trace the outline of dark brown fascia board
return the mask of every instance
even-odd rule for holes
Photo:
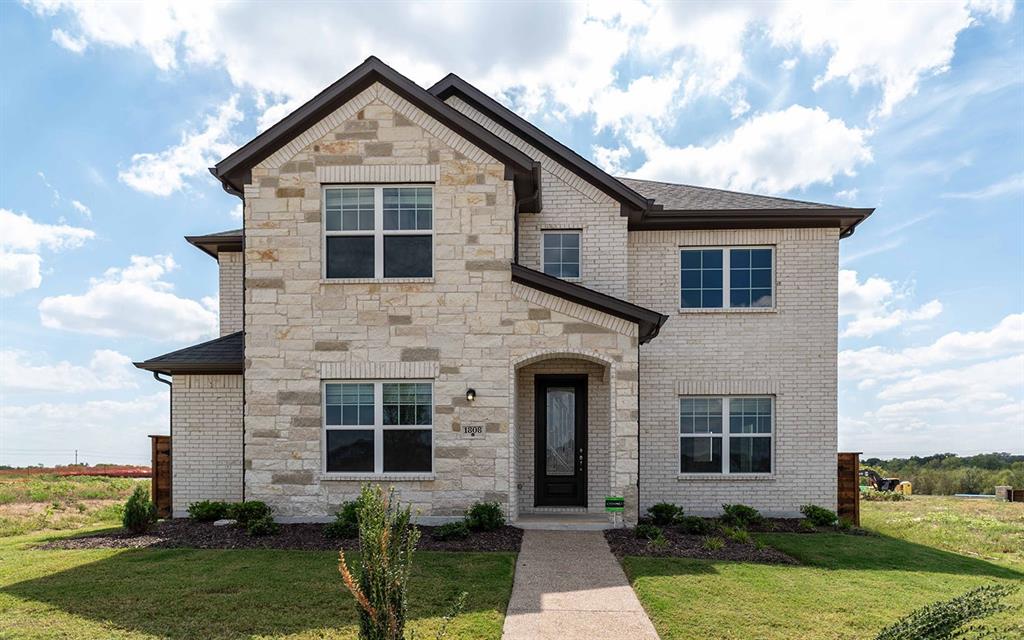
[[[673,210],[651,211],[635,219],[630,218],[629,231],[654,230],[677,230],[763,228],[802,228],[839,227],[841,238],[850,237],[858,225],[874,212],[873,208],[856,209],[852,208],[828,208],[824,209],[775,209],[693,210],[679,211]]]
[[[185,240],[216,260],[220,251],[231,252],[242,252],[244,243],[244,234],[233,235],[209,234],[210,235],[192,236],[184,236]]]
[[[140,369],[168,375],[203,374],[243,374],[243,363],[198,363],[176,362],[172,363],[160,362],[133,362],[134,366]]]
[[[379,82],[407,99],[421,109],[505,164],[505,179],[514,180],[517,195],[522,201],[520,211],[533,212],[534,203],[539,203],[539,197],[527,197],[539,193],[539,184],[535,185],[537,173],[535,161],[482,126],[437,98],[372,55],[365,61],[272,127],[209,169],[224,185],[229,192],[240,195],[244,185],[251,182],[251,168],[302,132],[314,125],[338,107],[374,83]]]
[[[457,95],[483,113],[490,116],[500,124],[546,154],[560,161],[575,174],[622,204],[622,216],[629,215],[630,211],[643,211],[650,208],[653,201],[633,190],[583,157],[455,74],[451,73],[427,90],[443,101],[453,95]]]
[[[626,320],[637,324],[640,344],[648,342],[657,336],[663,324],[668,320],[668,316],[559,278],[513,263],[511,267],[512,281]]]

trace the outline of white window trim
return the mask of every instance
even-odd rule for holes
[[[431,183],[398,183],[394,184],[321,184],[321,281],[328,283],[334,282],[399,281],[409,281],[420,282],[432,280],[436,271],[436,244],[434,240],[434,230],[436,226],[435,185]],[[384,230],[383,225],[383,188],[414,188],[431,188],[431,228],[427,230]],[[327,230],[326,192],[331,189],[374,189],[374,230]],[[339,237],[374,236],[374,275],[370,278],[327,278],[327,240],[329,236]],[[421,236],[430,235],[431,239],[431,275],[426,277],[384,277],[384,236]]]
[[[580,281],[583,277],[584,273],[583,268],[583,257],[584,253],[583,240],[583,230],[580,228],[547,228],[541,230],[540,249],[540,256],[541,272],[546,273],[546,268],[544,236],[550,233],[562,233],[560,234],[574,233],[579,236],[578,249],[579,253],[578,264],[578,271],[579,275],[575,277],[570,277],[554,276],[567,281],[574,282]]]
[[[677,248],[676,286],[678,310],[682,313],[701,313],[729,311],[734,312],[770,312],[776,310],[777,306],[776,285],[777,266],[776,261],[776,245],[731,245],[709,246],[681,246]],[[682,264],[682,251],[720,250],[723,254],[723,307],[682,307],[682,284],[681,280]],[[731,253],[732,249],[742,250],[761,249],[769,249],[771,253],[771,287],[772,305],[765,307],[731,307]]]
[[[677,428],[676,439],[676,465],[678,477],[685,479],[717,478],[750,479],[766,479],[774,477],[776,448],[776,396],[768,394],[706,395],[693,395],[681,394],[676,397]],[[731,436],[740,437],[765,437],[771,439],[770,469],[766,472],[741,472],[731,473],[729,469],[729,440]],[[731,434],[729,430],[730,405],[729,400],[742,398],[768,398],[771,403],[771,431],[767,433],[745,433]],[[683,399],[720,399],[722,403],[722,434],[683,434],[682,429],[682,419],[679,402]],[[722,438],[722,470],[718,472],[681,472],[681,441],[683,437],[694,438],[706,437],[711,438]]]
[[[435,455],[436,441],[433,422],[436,415],[436,405],[433,379],[394,379],[376,380],[354,379],[328,379],[321,381],[321,475],[322,479],[360,479],[364,478],[377,479],[421,479],[435,476]],[[431,385],[431,425],[383,425],[383,385],[391,383],[401,384],[418,383]],[[417,430],[431,431],[431,469],[427,471],[403,472],[383,471],[383,432],[387,430]],[[328,384],[374,384],[374,425],[327,425],[326,421],[327,395],[326,388]],[[327,471],[327,432],[331,430],[372,430],[374,434],[374,472]]]

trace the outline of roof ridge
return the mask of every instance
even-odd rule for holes
[[[823,208],[834,209],[855,209],[855,207],[849,207],[842,205],[836,205],[814,201],[748,192],[734,190],[693,184],[652,180],[627,176],[614,176],[618,181],[626,180],[645,183],[689,188],[722,193],[756,197],[810,205]]]

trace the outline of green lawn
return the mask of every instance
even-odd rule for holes
[[[149,479],[118,478],[94,476],[61,476],[50,474],[20,474],[0,473],[0,536],[10,536],[45,530],[69,530],[97,524],[119,522],[121,506],[137,485],[149,486]]]
[[[1010,534],[992,523],[979,524],[966,515],[959,521],[944,520],[943,535],[936,534],[925,518],[910,516],[903,525],[888,518],[905,512],[909,503],[864,503],[864,524],[886,531],[874,536],[774,534],[756,536],[764,542],[798,558],[803,566],[779,566],[680,559],[626,558],[624,567],[662,639],[807,639],[870,638],[883,627],[916,607],[959,594],[981,584],[1024,581],[1024,567],[1018,562],[1019,554],[992,552],[1007,540],[1022,540],[1024,521],[1016,519],[1024,514],[1024,505],[1005,505],[998,518],[990,513],[990,519],[1009,522]],[[951,502],[940,505],[946,511],[969,513],[978,507]],[[925,498],[917,509],[939,508],[934,499]],[[1010,603],[1024,606],[1024,593],[1017,592]],[[1009,613],[993,622],[1012,620]]]
[[[45,539],[53,533],[0,538],[0,638],[283,638],[356,639],[356,610],[338,575],[335,553],[323,552],[240,550],[93,550],[45,551],[30,549],[29,545]],[[469,591],[464,612],[450,625],[451,638],[500,638],[514,572],[514,553],[435,553],[423,552],[416,554],[414,576],[409,597],[411,626],[423,640],[431,637],[460,590]]]

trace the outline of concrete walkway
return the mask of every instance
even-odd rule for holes
[[[526,530],[518,557],[513,590],[503,630],[503,640],[581,639],[586,640],[621,639],[657,640],[658,636],[601,533],[596,531],[556,531]]]

